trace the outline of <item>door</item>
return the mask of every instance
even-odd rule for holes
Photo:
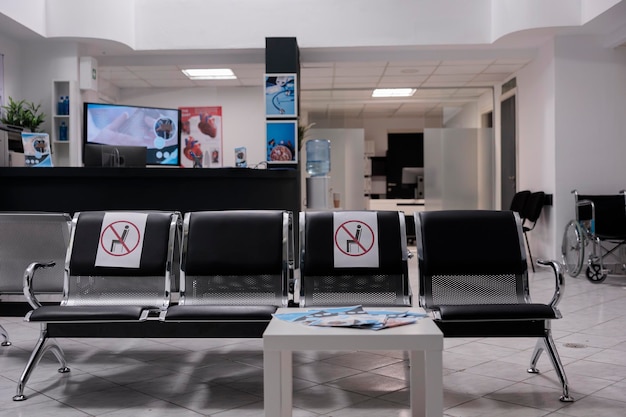
[[[415,192],[414,187],[402,187],[402,167],[424,167],[424,157],[423,153],[424,141],[423,133],[390,133],[388,136],[388,148],[385,166],[386,170],[387,193],[385,198],[392,199],[407,198],[411,199],[415,198]]]
[[[515,94],[501,102],[501,209],[508,209],[515,194],[517,189],[516,166],[516,115]]]

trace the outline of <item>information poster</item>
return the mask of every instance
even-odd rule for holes
[[[265,85],[266,117],[279,117],[292,118],[298,116],[298,110],[297,106],[298,100],[296,86],[296,74],[265,74]]]
[[[38,133],[22,132],[21,135],[24,149],[25,165],[28,167],[52,167],[53,165],[52,161],[49,134],[43,133]]]
[[[266,121],[266,136],[267,162],[272,164],[285,163],[293,163],[297,162],[297,121]]]
[[[181,107],[181,145],[182,149],[181,164],[183,167],[194,168],[211,168],[223,166],[222,110],[222,106],[215,106],[213,107]]]

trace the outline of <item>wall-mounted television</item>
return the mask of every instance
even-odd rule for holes
[[[114,146],[144,146],[146,150],[146,165],[169,166],[180,166],[180,111],[177,109],[85,102],[83,112],[83,136],[84,144],[91,143]]]

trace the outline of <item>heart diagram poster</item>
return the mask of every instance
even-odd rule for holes
[[[213,107],[181,107],[181,145],[182,149],[181,164],[184,167],[195,168],[204,168],[223,167],[222,110],[222,106],[215,106]]]

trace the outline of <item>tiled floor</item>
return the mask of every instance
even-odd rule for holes
[[[65,374],[56,373],[58,366],[50,353],[36,368],[26,388],[28,399],[23,402],[12,402],[17,380],[38,336],[38,327],[14,317],[1,317],[0,322],[9,332],[14,346],[0,348],[0,416],[108,416],[186,416],[242,417],[263,416],[262,342],[257,339],[143,339],[88,339],[60,340],[72,372]],[[605,417],[626,415],[626,276],[611,276],[603,284],[592,284],[582,277],[574,279],[566,276],[566,288],[560,305],[564,318],[553,323],[554,335],[576,402],[568,404],[559,402],[560,387],[545,352],[538,364],[543,373],[536,375],[525,373],[535,341],[523,339],[446,339],[444,355],[444,407],[446,416],[509,416],[524,417],[547,416]],[[294,417],[360,417],[408,416],[407,357],[403,352],[359,352],[300,353],[294,356]],[[552,293],[552,277],[549,271],[541,270],[531,276],[531,290],[534,301],[548,301]],[[416,265],[412,264],[412,278],[414,282]]]

